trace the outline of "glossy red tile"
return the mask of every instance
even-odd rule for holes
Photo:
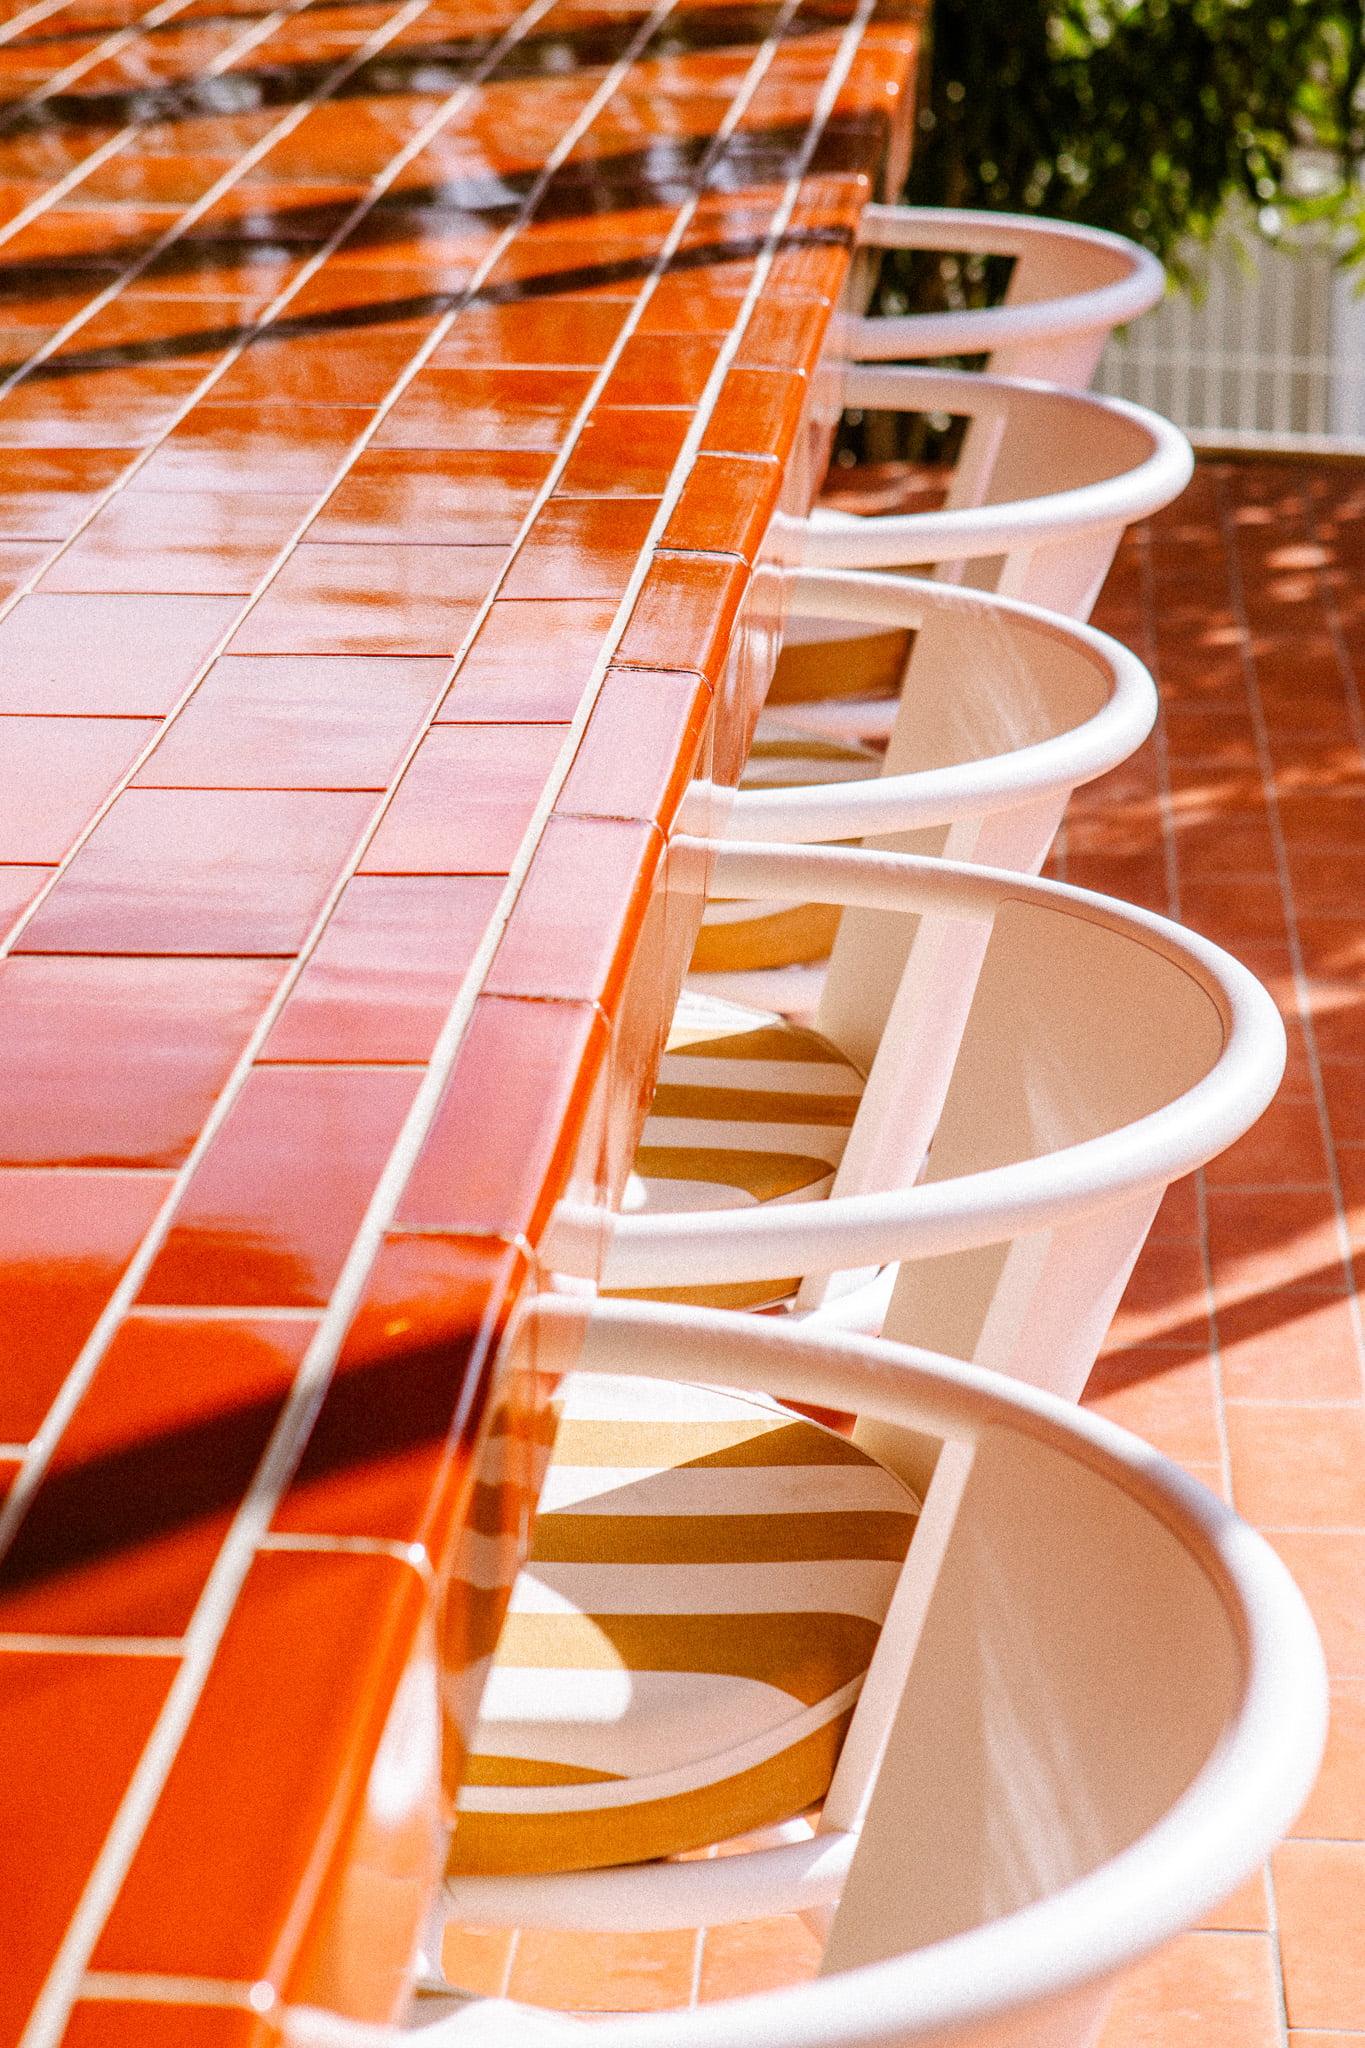
[[[569,1172],[577,1145],[576,1120],[581,1119],[606,1048],[606,1031],[599,1013],[588,1004],[529,1001],[488,996],[478,1001],[429,1133],[399,1208],[396,1227],[476,1235],[525,1235],[534,1243]],[[488,1119],[488,1102],[499,1105],[496,1119]]]
[[[503,889],[502,877],[474,875],[360,875],[347,886],[262,1051],[262,1060],[418,1062],[427,1060]]]
[[[250,594],[261,582],[275,557],[302,526],[313,504],[311,496],[296,494],[126,491],[117,495],[42,576],[42,591]]]
[[[586,498],[551,502],[542,508],[512,563],[502,588],[508,600],[539,598],[554,599],[571,590],[577,599],[620,599],[633,573],[657,511],[657,502],[651,499]]]
[[[655,332],[632,335],[614,364],[602,400],[609,406],[694,408],[700,400],[720,352],[719,336],[682,332]]]
[[[417,1644],[428,1600],[418,1572],[390,1557],[331,1553],[262,1553],[250,1569],[166,1785],[91,1959],[95,1970],[184,1974],[291,1989],[324,1919],[345,1909],[348,1863],[359,1845],[366,1788],[392,1700]],[[432,1883],[435,1788],[427,1782],[413,1736],[400,1775],[402,1790],[381,1812],[395,1857],[387,1872],[379,1856],[381,1887]],[[400,1996],[405,1957],[384,1956],[382,1994],[371,1977],[350,2010],[385,2018]],[[408,1940],[415,1936],[420,1904],[405,1898]],[[436,1727],[414,1696],[412,1727]],[[299,1985],[300,2003],[327,1990],[315,1980]],[[434,1667],[417,1667],[413,1683],[435,1685]],[[379,1959],[361,1955],[356,1966],[363,1973]],[[358,1924],[376,1934],[367,1914]]]
[[[818,360],[832,309],[824,301],[805,301],[764,295],[754,307],[738,346],[737,363],[741,366],[789,370],[794,366],[813,366]]]
[[[215,663],[135,779],[138,787],[349,789],[385,789],[412,738],[438,698],[449,673],[448,661],[410,657],[311,656],[226,656]]]
[[[617,606],[612,600],[508,600],[496,599],[462,661],[437,714],[437,724],[506,720],[512,723],[567,723],[574,717],[599,657]]]
[[[486,1411],[495,1355],[509,1307],[527,1280],[527,1264],[521,1251],[496,1241],[434,1236],[388,1238],[382,1246],[294,1479],[271,1526],[293,1534],[373,1537],[397,1543],[421,1543],[439,1571],[448,1561],[454,1519],[468,1507],[472,1451]]]
[[[7,1768],[0,1776],[0,1821],[14,1869],[42,1873],[42,1882],[15,1884],[7,1908],[6,1967],[0,1975],[0,2023],[9,2039],[19,2039],[176,1673],[176,1660],[162,1657],[0,1652],[0,1717]]]
[[[396,330],[326,331],[316,334],[288,330],[273,339],[269,328],[251,336],[246,348],[213,387],[213,401],[221,404],[276,402],[291,399],[305,405],[361,407],[380,403],[419,348],[425,328],[400,326]]]
[[[216,402],[212,396],[196,405],[136,474],[131,487],[139,491],[198,491],[303,494],[321,491],[338,470],[349,448],[370,422],[370,410],[359,406],[309,405],[283,399],[233,404]]]
[[[565,729],[556,725],[442,725],[432,727],[408,768],[362,862],[362,873],[506,874],[520,846],[565,737]]]
[[[159,717],[171,710],[233,621],[240,606],[232,598],[34,594],[23,599],[0,623],[0,712]]]
[[[701,443],[703,450],[752,455],[772,455],[784,462],[790,455],[802,417],[808,387],[805,375],[794,370],[736,368],[728,372]]]
[[[522,450],[398,449],[377,448],[363,452],[309,529],[309,541],[376,542],[511,545],[554,459],[546,452]]]
[[[263,1066],[249,1075],[178,1204],[171,1229],[138,1297],[148,1304],[296,1307],[325,1306],[417,1090],[420,1074],[411,1068]]]
[[[746,458],[702,453],[697,457],[662,537],[662,544],[669,549],[734,554],[752,565],[758,557],[781,492],[785,471],[774,458]]]
[[[590,372],[542,369],[480,369],[455,367],[424,369],[415,376],[376,433],[376,446],[430,448],[472,448],[553,451],[562,446],[593,382]]]
[[[549,300],[462,308],[446,338],[439,344],[430,361],[435,368],[456,366],[594,368],[605,361],[628,316],[628,306],[605,300],[561,298]]]
[[[656,825],[632,821],[554,816],[548,821],[484,983],[487,993],[597,1002],[612,1014],[659,864],[663,841]]]
[[[7,539],[62,541],[69,537],[132,460],[132,453],[104,450],[55,448],[42,450],[0,450],[0,535]]]
[[[347,545],[318,543],[299,547],[284,564],[230,643],[232,652],[262,654],[363,654],[454,655],[472,624],[481,602],[489,595],[508,556],[504,546]]]
[[[75,448],[79,449],[140,448],[154,443],[173,424],[204,374],[196,367],[175,369],[139,366],[132,369],[93,368],[73,375],[56,377],[37,366],[7,392],[0,413],[0,446],[11,449]]]
[[[375,800],[369,793],[324,791],[129,789],[106,813],[22,934],[19,950],[28,953],[191,954],[289,954],[298,950],[371,815]]]
[[[134,1316],[123,1323],[64,1431],[60,1444],[0,1565],[0,1632],[63,1636],[176,1637],[186,1628],[277,1422],[315,1327],[306,1321],[157,1320]]]
[[[280,964],[265,960],[42,957],[11,956],[0,964],[0,1006],[7,1026],[0,1038],[0,1165],[178,1166],[184,1158],[279,980]]]
[[[667,832],[690,780],[703,770],[703,750],[712,700],[711,688],[703,678],[688,673],[612,667],[608,671],[556,807],[563,812],[602,817],[624,817],[654,820]]]
[[[156,722],[122,718],[35,718],[16,716],[0,720],[0,862],[53,863],[64,858],[75,838],[157,731]]]
[[[747,570],[738,562],[657,551],[616,652],[617,663],[659,669],[679,669],[699,672],[714,684],[719,682],[747,581]]]
[[[679,411],[599,407],[589,416],[556,488],[556,497],[658,497],[669,483],[691,421],[690,413]]]

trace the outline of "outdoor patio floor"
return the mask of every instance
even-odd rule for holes
[[[1091,1383],[1089,1404],[1138,1432],[1224,1494],[1276,1544],[1308,1596],[1322,1632],[1333,1683],[1333,1732],[1318,1789],[1264,1881],[1251,1882],[1203,1929],[1174,1944],[1123,1985],[1102,2048],[1360,2048],[1365,2038],[1365,1355],[1353,1260],[1365,1244],[1365,464],[1204,462],[1180,503],[1126,540],[1095,617],[1135,647],[1158,676],[1164,707],[1156,735],[1133,761],[1074,802],[1056,872],[1175,916],[1235,950],[1275,991],[1290,1030],[1289,1068],[1278,1101],[1247,1139],[1168,1198]],[[812,1972],[818,1946],[798,1921],[656,1937],[454,1936],[446,1954],[450,1975],[470,1987],[582,2010],[659,2007],[764,1988]]]

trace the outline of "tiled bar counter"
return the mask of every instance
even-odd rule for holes
[[[433,1654],[457,1675],[491,1625],[445,1597],[463,1529],[506,1516],[470,1476],[509,1307],[543,1280],[537,1252],[555,1199],[619,1190],[698,913],[697,877],[671,867],[665,841],[689,783],[735,779],[770,665],[781,606],[772,514],[805,507],[829,432],[817,369],[860,206],[905,146],[916,28],[899,3],[793,0],[755,6],[492,1],[36,0],[0,27],[0,1342],[0,1871],[0,2040],[35,2048],[267,2048],[289,2000],[386,2017],[437,1873]]]

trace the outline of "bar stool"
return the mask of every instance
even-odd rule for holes
[[[1094,2039],[1114,1974],[1203,1917],[1261,1862],[1296,1816],[1314,1778],[1326,1730],[1326,1676],[1307,1606],[1272,1549],[1204,1488],[1124,1431],[1045,1395],[907,1348],[723,1314],[603,1303],[587,1322],[578,1374],[609,1392],[646,1373],[681,1399],[700,1380],[733,1388],[730,1453],[695,1458],[680,1478],[712,1483],[710,1505],[658,1501],[660,1526],[715,1515],[725,1485],[740,1520],[767,1525],[771,1443],[823,1434],[772,1400],[772,1393],[861,1415],[877,1432],[874,1473],[901,1504],[901,1530],[865,1675],[839,1710],[836,1765],[815,1834],[718,1858],[450,1879],[434,1922],[640,1930],[726,1924],[780,1911],[835,1912],[818,1983],[694,2010],[594,2022],[593,2038],[647,2048],[947,2048],[968,2038],[1003,2048],[1080,2048]],[[684,1623],[730,1616],[733,1634],[768,1638],[770,1675],[784,1635],[816,1659],[826,1616],[751,1612],[763,1567],[718,1582],[696,1570]],[[858,1445],[834,1438],[845,1456],[818,1469],[777,1519],[795,1552],[819,1559],[829,1524],[859,1520],[848,1482],[864,1476]],[[493,2000],[414,2036],[438,2044],[579,2040],[577,2023]],[[616,1608],[579,1614],[549,1562],[536,1565],[546,1619],[581,1623],[613,1668],[630,1623]],[[296,2011],[283,2028],[291,2048],[373,2048],[413,2037]],[[539,1773],[540,1804],[610,1812],[622,1782],[599,1769],[556,1784],[548,1767]],[[783,1723],[750,1687],[748,1764],[786,1754],[799,1703]],[[704,1752],[715,1711],[663,1718],[662,1752]],[[517,1674],[543,1707],[572,1674],[533,1665],[552,1645],[523,1642]],[[937,1452],[923,1492],[897,1456],[929,1440]],[[639,1562],[635,1606],[677,1604],[646,1589],[670,1567]],[[583,1467],[584,1506],[603,1505],[616,1476]],[[700,1690],[686,1655],[673,1666],[678,1695]],[[650,1515],[648,1483],[635,1487],[636,1532]],[[488,1788],[455,1829],[491,1812]],[[531,1318],[580,1312],[551,1298]],[[504,1727],[529,1746],[525,1720]],[[868,1536],[888,1518],[867,1510]],[[598,1727],[600,1757],[616,1729]]]
[[[1155,256],[1122,236],[1076,224],[1023,215],[937,207],[877,205],[865,207],[857,236],[859,248],[920,251],[1014,259],[1003,302],[993,307],[942,312],[846,317],[840,329],[840,350],[851,362],[904,361],[957,356],[985,356],[987,369],[1000,376],[1040,378],[1081,390],[1088,386],[1111,331],[1159,303],[1165,288],[1165,271]]]
[[[1130,651],[1092,628],[992,595],[927,581],[865,572],[804,570],[791,578],[791,613],[801,619],[894,632],[909,643],[899,696],[876,708],[892,714],[885,754],[825,730],[822,702],[762,713],[739,791],[713,791],[713,835],[747,841],[802,843],[906,836],[894,842],[908,849],[1030,873],[1042,866],[1073,789],[1128,759],[1152,729],[1158,702],[1149,673]],[[838,929],[839,911],[830,905],[728,902],[713,895],[706,904],[692,963],[695,988],[780,1009],[811,1004]]]

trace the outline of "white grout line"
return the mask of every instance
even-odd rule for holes
[[[20,2048],[54,2048],[83,1971],[145,1830],[188,1725],[245,1575],[299,1455],[330,1379],[337,1350],[359,1302],[378,1246],[392,1218],[440,1098],[498,935],[495,920],[446,1019],[424,1081],[375,1192],[325,1316],[251,1488],[222,1547],[186,1635],[186,1658],[174,1682],[21,2039]],[[688,464],[706,429],[709,412],[739,345],[799,196],[802,173],[789,180],[735,323],[718,358],[656,518],[655,530],[662,533],[683,486]],[[511,901],[533,856],[612,653],[649,566],[652,530],[567,740],[525,837],[504,896]],[[807,161],[850,67],[875,0],[859,0],[811,113],[805,157]],[[652,35],[655,18],[666,19],[674,0],[661,0],[631,51]],[[631,67],[630,53],[608,75],[607,99]],[[752,91],[778,47],[770,38],[761,70],[756,62]],[[677,235],[696,206],[696,198],[680,217]],[[743,104],[737,98],[729,131],[737,124]],[[653,272],[656,280],[669,249],[666,243]],[[798,2],[789,0],[784,23]],[[604,383],[614,357],[602,369]]]

